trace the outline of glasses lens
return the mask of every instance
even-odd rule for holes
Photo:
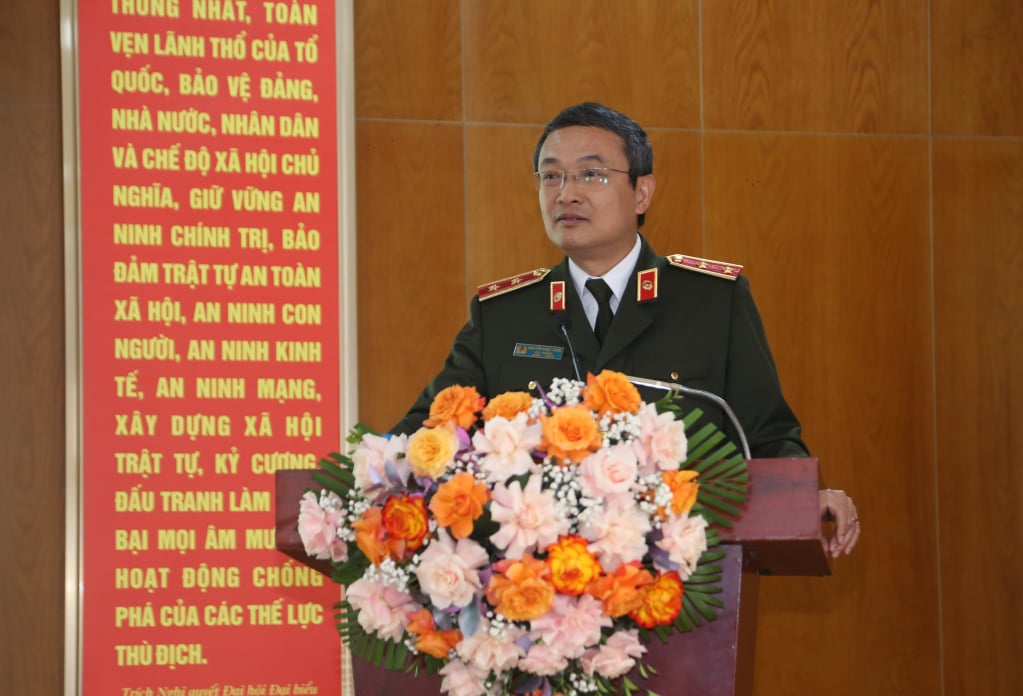
[[[609,168],[605,167],[588,168],[573,170],[543,170],[535,173],[535,177],[539,186],[545,188],[561,188],[566,178],[570,178],[575,183],[587,186],[597,186],[606,185],[609,180]]]
[[[535,175],[538,185],[545,188],[551,188],[560,187],[565,174],[564,170],[543,170],[535,173]]]

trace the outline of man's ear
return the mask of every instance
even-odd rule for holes
[[[636,201],[635,212],[638,215],[646,212],[651,202],[656,186],[656,182],[653,174],[639,176],[636,181],[635,190]]]

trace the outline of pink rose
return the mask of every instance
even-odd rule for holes
[[[487,692],[484,683],[487,673],[480,670],[459,660],[453,660],[438,671],[443,677],[441,688],[445,693],[451,696],[478,696]]]
[[[442,610],[452,606],[463,607],[469,604],[474,598],[474,593],[483,589],[478,570],[488,564],[488,553],[478,543],[467,538],[454,542],[445,530],[439,529],[437,538],[429,544],[421,554],[419,564],[415,571],[423,591],[429,595],[433,607]]]
[[[583,669],[589,675],[596,673],[609,679],[613,679],[628,673],[635,665],[635,660],[640,657],[646,652],[646,648],[640,643],[637,630],[633,629],[626,631],[619,631],[611,635],[605,644],[594,650],[587,651],[582,660]]]
[[[525,658],[520,661],[518,667],[523,670],[538,676],[548,676],[556,674],[564,670],[568,666],[568,661],[562,653],[556,647],[538,643],[531,646]]]
[[[656,542],[656,546],[662,549],[668,553],[670,561],[678,565],[677,573],[684,582],[692,575],[701,556],[707,549],[707,541],[706,534],[707,520],[701,515],[691,517],[685,516],[678,517],[670,516],[663,522],[662,527],[663,538]],[[661,570],[672,570],[669,568],[661,568]]]
[[[640,472],[640,476],[648,476],[659,470],[678,469],[687,456],[687,440],[684,423],[676,419],[670,412],[658,413],[655,404],[645,404],[639,412],[641,436],[632,442],[638,451],[639,460],[645,463]]]
[[[505,559],[519,559],[526,553],[553,543],[569,529],[569,521],[556,510],[554,491],[541,489],[542,479],[541,475],[532,475],[524,488],[517,480],[508,485],[497,484],[492,491],[490,512],[493,520],[501,526],[490,538],[494,545],[505,551]]]
[[[598,558],[605,571],[614,571],[619,564],[642,560],[647,551],[646,535],[651,529],[649,517],[636,504],[630,496],[619,495],[605,499],[605,504],[596,510],[592,516],[580,527],[580,535],[590,542],[589,548]]]
[[[611,628],[612,620],[604,614],[602,602],[589,595],[584,594],[577,598],[573,598],[566,595],[557,595],[551,611],[542,617],[531,622],[530,637],[535,641],[541,641],[546,645],[556,647],[559,654],[571,659],[582,656],[586,648],[599,643],[601,639],[601,628]]]
[[[524,656],[526,651],[515,642],[523,632],[512,624],[507,625],[501,635],[493,635],[490,630],[490,623],[484,619],[474,634],[462,640],[456,647],[459,656],[483,672],[511,670]]]
[[[323,506],[314,492],[306,492],[301,499],[298,523],[298,530],[306,552],[312,557],[337,562],[345,562],[348,557],[348,547],[346,542],[339,538],[338,533],[344,522],[343,502],[340,497],[333,493],[322,495]]]
[[[588,497],[599,498],[621,493],[628,493],[637,479],[638,463],[635,451],[630,444],[620,444],[607,448],[603,448],[585,458],[580,464],[580,482],[584,492]]]
[[[392,586],[361,578],[346,588],[345,598],[358,612],[359,623],[367,632],[374,632],[383,638],[397,641],[402,639],[408,622],[408,614],[421,608],[409,595]]]

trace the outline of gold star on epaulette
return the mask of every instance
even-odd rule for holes
[[[543,279],[551,270],[547,268],[538,268],[538,269],[481,285],[478,288],[478,298],[482,301],[504,294],[513,290],[533,284]]]
[[[674,254],[666,257],[667,261],[673,266],[735,281],[742,272],[742,265],[689,256],[681,254]]]

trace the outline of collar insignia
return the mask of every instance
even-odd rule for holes
[[[551,281],[550,286],[550,309],[552,312],[563,311],[567,309],[565,290],[566,285],[565,281]]]
[[[657,299],[658,293],[658,269],[656,267],[637,272],[637,303],[643,303]]]

